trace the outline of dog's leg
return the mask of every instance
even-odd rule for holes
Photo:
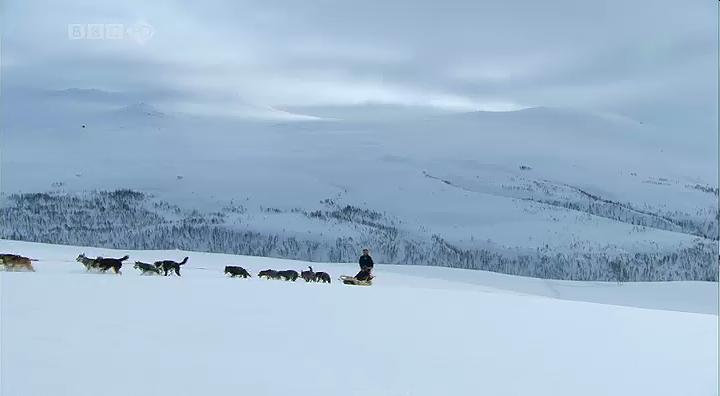
[[[176,276],[181,276],[180,271],[180,267],[178,266],[175,267],[175,273],[178,275]]]

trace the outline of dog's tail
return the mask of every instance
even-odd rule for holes
[[[190,257],[186,257],[179,263],[177,264],[182,265],[186,264],[189,258]]]
[[[314,272],[311,266],[308,266],[308,267],[310,271],[310,272]]]
[[[34,259],[30,258],[28,259],[32,262],[36,262],[40,260],[37,259]]]
[[[128,259],[129,259],[129,255],[127,255],[123,256],[124,257],[117,259],[120,261],[124,261]]]

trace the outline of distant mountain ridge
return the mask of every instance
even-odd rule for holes
[[[60,193],[69,195],[126,189],[153,196],[181,211],[162,214],[168,223],[153,224],[139,236],[123,227],[81,232],[81,226],[63,232],[59,221],[60,240],[80,244],[95,243],[119,247],[126,242],[138,246],[167,246],[169,234],[191,245],[194,239],[176,235],[192,225],[197,249],[225,249],[315,260],[344,260],[365,244],[377,247],[378,257],[389,262],[444,265],[559,278],[608,279],[618,274],[628,257],[644,257],[629,276],[634,279],[705,279],[717,265],[712,248],[718,243],[717,150],[707,145],[687,144],[657,127],[594,111],[536,108],[507,112],[436,113],[372,105],[350,110],[359,117],[313,119],[308,111],[257,106],[245,108],[274,113],[292,111],[283,118],[264,119],[173,111],[166,101],[72,89],[56,97],[45,93],[28,103],[3,101],[4,115],[2,181],[4,194]],[[49,238],[41,223],[29,222],[6,237]],[[383,220],[348,221],[341,212],[345,208],[379,214]],[[6,200],[9,218],[35,213]],[[241,214],[214,216],[239,203],[244,208]],[[110,102],[69,99],[65,97],[110,97]],[[398,110],[399,116],[366,117]],[[68,213],[82,213],[82,208],[67,208]],[[215,235],[215,243],[200,234]],[[329,199],[336,207],[326,207]]]

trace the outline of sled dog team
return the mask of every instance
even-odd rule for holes
[[[295,281],[299,278],[301,278],[307,282],[312,282],[331,283],[331,279],[329,274],[325,272],[315,272],[310,265],[309,270],[298,273],[297,271],[293,270],[278,271],[270,269],[264,270],[259,272],[258,277],[268,279],[283,279],[287,281]],[[238,268],[243,271],[249,276],[245,270],[240,267],[226,267],[225,273],[229,273],[227,268]]]
[[[260,271],[257,276],[260,278],[293,281],[301,278],[307,282],[331,283],[331,276],[326,272],[319,271],[315,272],[310,265],[306,271],[285,270],[281,271],[270,269]],[[111,269],[116,274],[121,274],[122,263],[129,259],[128,255],[118,258],[107,258],[99,256],[95,258],[91,258],[82,253],[75,259],[85,267],[86,271],[94,271],[104,273]],[[187,263],[189,258],[185,257],[182,261],[164,260],[156,261],[152,264],[136,261],[133,268],[139,270],[142,275],[160,275],[167,276],[173,272],[178,276],[181,276],[180,267]],[[374,264],[367,248],[363,250],[363,254],[359,260],[361,270],[355,277],[345,276],[341,277],[344,283],[361,284],[369,284],[373,277],[371,273]],[[24,269],[30,271],[35,271],[31,263],[34,259],[13,254],[0,254],[0,264],[4,266],[6,270]],[[239,266],[226,266],[223,273],[233,278],[237,277],[248,278],[252,276],[245,268]]]
[[[185,257],[182,261],[178,262],[171,260],[164,260],[156,261],[152,264],[136,261],[133,267],[141,272],[141,275],[154,274],[167,276],[174,271],[177,276],[181,276],[180,267],[188,262],[189,257]],[[120,270],[125,260],[129,259],[128,254],[120,258],[102,258],[104,257],[89,258],[83,252],[75,260],[79,262],[86,268],[86,271],[93,271],[104,272],[112,268],[113,272],[117,274],[121,274]]]
[[[271,269],[260,271],[257,277],[269,279],[284,279],[290,281],[294,281],[301,277],[307,282],[317,282],[330,283],[330,276],[325,272],[314,272],[310,266],[308,271],[302,271],[300,274],[294,270],[277,271]],[[152,274],[167,276],[173,272],[178,276],[181,276],[180,271],[181,266],[187,263],[189,258],[185,257],[182,261],[178,262],[171,260],[167,260],[155,261],[153,264],[136,261],[133,268],[139,270],[141,275],[154,275]],[[105,272],[111,268],[115,274],[121,274],[122,262],[130,258],[127,255],[120,258],[106,258],[102,257],[90,258],[83,253],[75,259],[86,267],[86,271],[92,271]],[[224,274],[233,277],[251,278],[250,274],[245,268],[238,266],[226,266],[224,269]]]

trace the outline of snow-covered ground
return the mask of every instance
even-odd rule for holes
[[[307,263],[277,259],[172,251],[116,251],[0,240],[0,251],[21,253],[37,259],[35,273],[1,272],[1,392],[3,396],[164,395],[479,395],[717,395],[718,283],[689,282],[626,284],[550,281],[471,271],[415,266],[377,265],[377,283],[371,287],[313,284],[224,278],[222,271],[224,265],[242,265],[255,275],[260,269],[302,269]],[[131,262],[190,257],[181,277],[140,276],[126,263],[121,276],[88,273],[73,259],[81,252],[109,257],[130,254]],[[356,271],[354,264],[313,264],[314,269],[329,272],[333,278]]]

